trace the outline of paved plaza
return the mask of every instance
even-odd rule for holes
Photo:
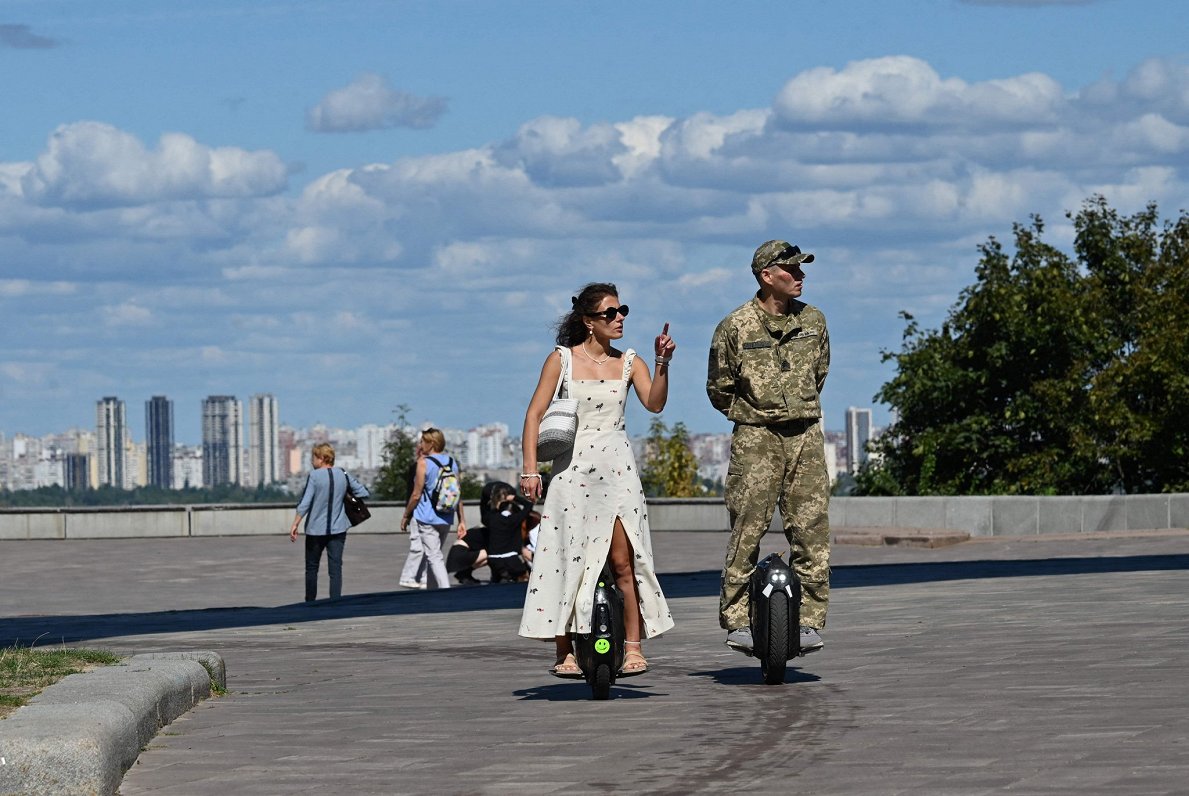
[[[586,684],[550,678],[551,645],[516,638],[523,585],[490,585],[427,593],[395,589],[407,537],[354,535],[347,542],[343,600],[302,605],[302,547],[283,536],[196,539],[0,542],[0,643],[81,643],[125,653],[194,649],[215,650],[226,660],[229,694],[202,703],[159,733],[124,779],[120,794],[718,793],[743,791],[816,794],[1183,793],[1189,777],[1189,698],[1184,659],[1189,646],[1189,531],[979,540],[935,550],[835,546],[832,602],[825,651],[792,662],[786,685],[761,685],[757,662],[725,648],[715,616],[724,533],[656,533],[656,562],[677,623],[673,631],[644,645],[652,672],[616,683],[611,701],[592,702]]]

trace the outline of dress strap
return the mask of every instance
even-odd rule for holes
[[[622,377],[625,382],[630,382],[632,367],[636,354],[634,349],[629,348],[625,353]]]

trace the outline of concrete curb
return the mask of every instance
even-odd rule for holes
[[[210,695],[213,683],[225,688],[225,663],[215,651],[147,653],[133,656],[119,664],[69,676],[46,689],[0,723],[0,794],[114,794],[128,768],[158,731]]]

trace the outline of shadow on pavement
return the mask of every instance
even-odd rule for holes
[[[524,584],[501,584],[425,592],[400,591],[355,595],[340,599],[266,607],[216,608],[195,610],[44,616],[21,616],[0,618],[0,645],[37,643],[41,646],[117,637],[189,632],[366,617],[518,609],[524,604]],[[832,590],[840,589],[987,578],[1048,576],[1189,569],[1189,554],[1097,557],[858,565],[836,567],[832,573]],[[659,579],[669,599],[715,596],[720,588],[718,570],[662,574]]]
[[[751,666],[739,666],[688,673],[691,677],[711,678],[716,684],[727,685],[763,685],[759,662],[757,661]],[[818,682],[821,678],[817,675],[796,670],[790,661],[786,670],[785,683],[789,684],[809,682]]]
[[[541,700],[559,702],[592,701],[592,692],[587,683],[579,681],[532,687],[513,691],[512,695],[523,701]],[[611,687],[610,699],[636,699],[665,696],[669,693],[649,691],[647,686],[639,686],[625,685],[621,680]]]

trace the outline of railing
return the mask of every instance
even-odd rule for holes
[[[830,507],[831,527],[900,528],[945,528],[965,531],[974,536],[1018,536],[1057,533],[1189,528],[1189,493],[1151,495],[1026,497],[1003,496],[863,498],[833,498]],[[0,540],[31,539],[96,539],[262,535],[286,533],[294,516],[293,504],[222,504],[170,506],[0,509]],[[652,531],[725,531],[729,526],[728,514],[721,498],[697,499],[649,499],[649,518]],[[351,532],[373,534],[398,533],[403,503],[369,501],[372,518]],[[478,524],[478,503],[467,502],[464,509],[472,524]],[[773,529],[779,528],[779,516],[773,520]]]

